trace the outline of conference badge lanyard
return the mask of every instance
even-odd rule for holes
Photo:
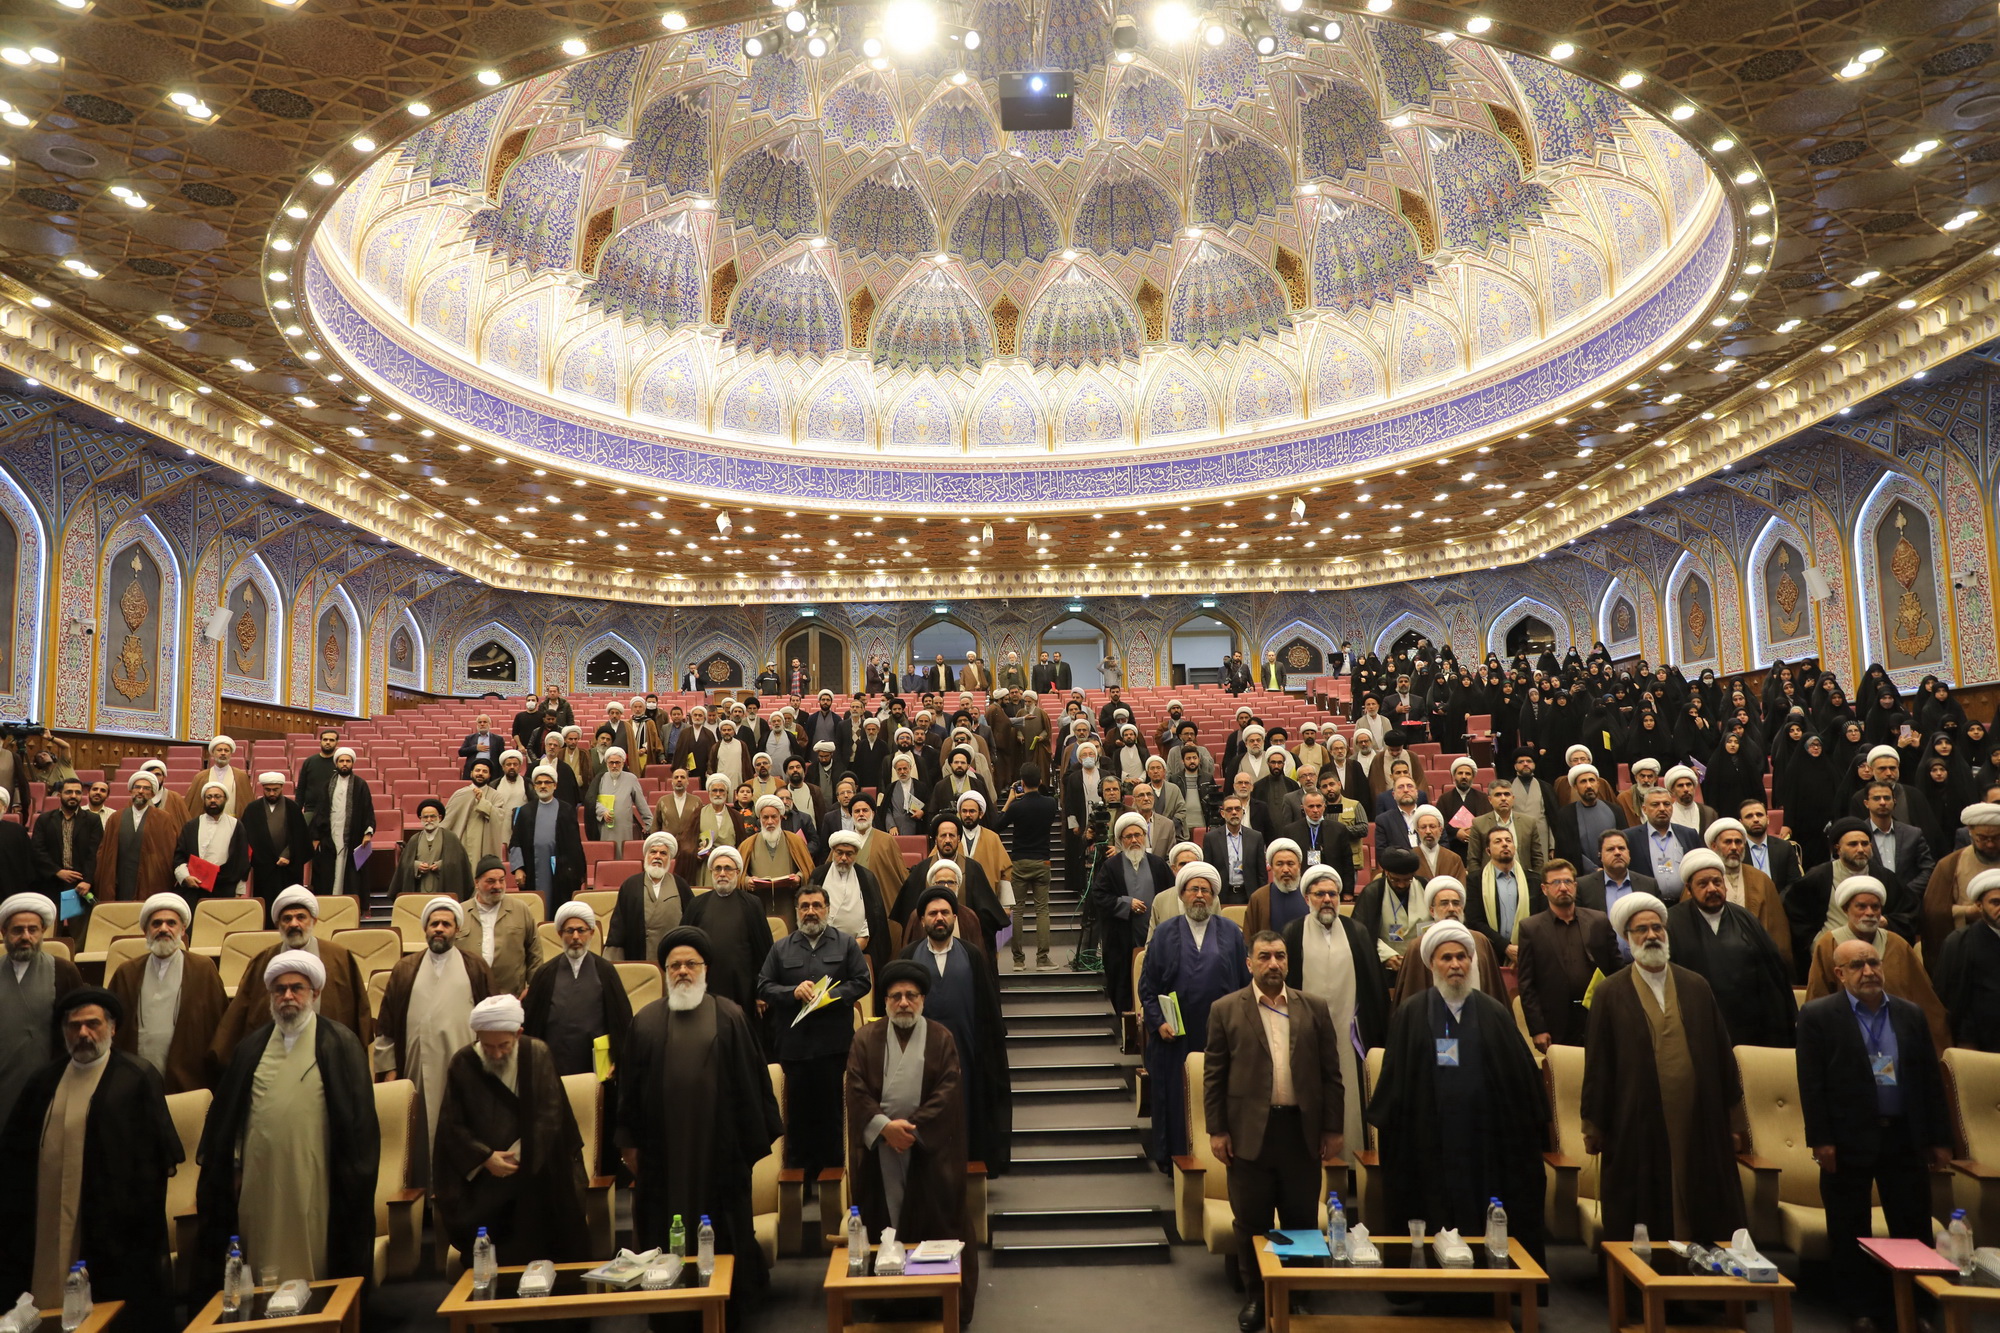
[[[1889,1019],[1889,1010],[1886,999],[1881,1008],[1871,1015],[1864,1006],[1861,1010],[1862,1021],[1868,1035],[1871,1071],[1876,1085],[1882,1087],[1895,1087],[1898,1082],[1895,1058],[1883,1050]]]

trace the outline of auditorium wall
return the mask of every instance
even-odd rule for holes
[[[672,689],[689,661],[709,679],[750,679],[803,624],[841,640],[845,678],[818,683],[851,690],[872,656],[906,666],[911,639],[940,618],[957,623],[995,663],[1011,650],[1032,663],[1047,629],[1078,619],[1100,630],[1132,686],[1170,683],[1175,630],[1203,616],[1221,621],[1250,658],[1276,652],[1295,674],[1315,674],[1340,643],[1380,652],[1409,630],[1452,643],[1463,657],[1504,650],[1510,629],[1533,616],[1563,645],[1604,641],[1615,654],[1741,671],[1812,655],[1847,681],[1878,660],[1906,685],[1932,673],[1966,686],[2000,681],[1993,608],[2000,371],[1976,353],[1572,544],[1516,567],[1353,591],[1191,596],[879,601],[675,608],[498,593],[161,443],[58,402],[0,397],[0,601],[12,600],[0,641],[0,717],[32,717],[66,729],[155,738],[203,737],[217,728],[223,700],[346,715],[386,711],[389,688],[463,695],[585,685],[590,662],[622,658],[630,692]]]

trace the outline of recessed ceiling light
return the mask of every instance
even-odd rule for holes
[[[486,86],[497,86],[501,81],[502,76],[495,70],[488,69],[479,71],[476,77],[478,82]]]

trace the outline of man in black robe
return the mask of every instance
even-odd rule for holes
[[[1083,911],[1101,921],[1101,945],[1107,993],[1115,1010],[1124,1013],[1133,1002],[1132,975],[1134,950],[1146,943],[1152,924],[1148,918],[1155,895],[1172,885],[1174,877],[1165,860],[1147,849],[1148,821],[1144,815],[1132,810],[1118,815],[1112,826],[1116,849],[1105,852],[1091,878]]]
[[[900,957],[916,960],[932,973],[932,985],[925,1002],[927,1016],[951,1030],[958,1051],[968,1119],[968,1148],[971,1158],[985,1163],[989,1175],[1003,1174],[1010,1164],[1012,1123],[1011,1080],[997,982],[977,943],[952,934],[961,917],[955,892],[934,884],[919,898],[918,911],[923,934],[906,945]],[[882,978],[877,977],[877,1011],[882,1013],[885,1003]]]
[[[871,870],[858,862],[863,839],[848,829],[833,832],[827,840],[827,859],[817,866],[806,882],[807,887],[823,887],[828,896],[828,922],[861,943],[872,973],[877,975],[894,958],[891,934],[881,889]]]
[[[882,973],[886,1023],[866,1023],[853,1037],[844,1066],[846,1157],[851,1197],[872,1237],[893,1225],[900,1239],[912,1244],[929,1239],[959,1239],[966,1242],[961,1258],[960,1323],[970,1323],[978,1285],[978,1256],[972,1220],[966,1216],[966,1112],[960,1055],[949,1028],[923,1014],[934,977],[920,961],[895,960]]]
[[[700,929],[707,938],[705,980],[710,993],[730,999],[748,1015],[753,1029],[761,1040],[763,1024],[757,1019],[758,978],[772,943],[772,930],[760,899],[744,887],[745,873],[742,854],[731,845],[713,847],[707,859],[711,889],[697,897],[684,916],[684,924]]]
[[[1669,945],[1681,965],[1706,979],[1726,1019],[1730,1040],[1735,1045],[1792,1048],[1795,1040],[1796,1000],[1791,987],[1789,966],[1755,915],[1727,901],[1725,871],[1720,856],[1704,848],[1686,853],[1680,867],[1686,893],[1668,913]]]
[[[524,1030],[548,1047],[559,1077],[594,1070],[593,1048],[597,1037],[607,1037],[611,1063],[617,1066],[633,1015],[629,999],[615,966],[588,947],[598,925],[593,910],[583,902],[571,901],[557,909],[554,922],[563,951],[541,965],[529,981],[524,998]]]
[[[633,1208],[633,1244],[642,1248],[667,1245],[674,1217],[680,1216],[690,1248],[695,1242],[701,1215],[710,1217],[718,1252],[736,1256],[741,1292],[762,1287],[768,1276],[753,1228],[751,1173],[783,1131],[783,1120],[749,1017],[733,1001],[707,991],[707,969],[711,943],[701,929],[682,925],[662,940],[667,991],[663,1002],[650,1005],[634,1020],[622,1063],[616,1139],[626,1166],[637,1182]]]
[[[998,962],[993,945],[999,932],[1008,926],[1011,916],[1001,904],[985,866],[964,852],[962,827],[959,817],[948,813],[936,818],[931,825],[933,844],[931,854],[910,869],[889,915],[891,921],[906,922],[915,910],[915,903],[929,883],[929,870],[940,860],[952,861],[961,871],[961,897],[980,919],[981,936],[978,942],[991,960]]]
[[[311,1235],[310,1250],[323,1251],[324,1271],[302,1272],[273,1257],[283,1277],[370,1277],[373,1271],[376,1186],[379,1168],[380,1136],[366,1046],[347,1026],[318,1017],[318,999],[327,977],[319,957],[292,949],[275,955],[263,970],[270,1019],[239,1042],[211,1102],[196,1158],[202,1168],[195,1197],[201,1225],[192,1278],[194,1300],[203,1302],[219,1288],[231,1237],[244,1236],[247,1260],[261,1268],[272,1249],[284,1249],[256,1230],[260,1215],[291,1237]],[[313,1214],[306,1199],[293,1196],[289,1215],[244,1207],[253,1188],[269,1191],[270,1177],[256,1179],[262,1156],[255,1144],[286,1138],[286,1124],[267,1125],[287,1093],[283,1076],[296,1069],[318,1079],[325,1138],[317,1144],[302,1144],[294,1133],[289,1157],[281,1151],[274,1159],[287,1166],[316,1157],[324,1173],[324,1217]],[[295,1047],[310,1042],[311,1059],[295,1058]]]
[[[1436,984],[1404,1001],[1391,1019],[1381,1074],[1367,1112],[1376,1129],[1392,1231],[1411,1218],[1424,1218],[1433,1230],[1455,1226],[1467,1239],[1484,1234],[1488,1199],[1499,1197],[1508,1215],[1509,1229],[1540,1262],[1543,1251],[1544,1162],[1550,1116],[1543,1080],[1510,1012],[1471,983],[1474,943],[1471,931],[1456,922],[1436,922],[1424,931],[1418,946]]]
[[[10,1166],[9,1205],[0,1211],[0,1290],[16,1294],[33,1288],[43,1309],[61,1305],[61,1277],[75,1259],[87,1261],[94,1300],[127,1302],[119,1325],[159,1330],[172,1326],[165,1213],[167,1180],[184,1156],[157,1070],[112,1046],[124,1007],[108,990],[78,986],[57,1000],[55,1016],[68,1056],[48,1065],[29,1080],[0,1134],[0,1151]],[[40,1291],[36,1274],[50,1274],[56,1289]],[[67,1203],[75,1208],[71,1218],[59,1217]]]
[[[1936,989],[1947,1011],[1954,1044],[1975,1050],[2000,1053],[2000,869],[1981,871],[1971,878],[1967,891],[1974,914],[1965,926],[1949,934],[1934,969]]]
[[[514,996],[502,994],[480,1001],[469,1018],[474,1041],[454,1054],[448,1067],[433,1152],[433,1192],[441,1226],[455,1248],[469,1258],[479,1228],[485,1227],[503,1265],[518,1265],[544,1257],[559,1263],[592,1258],[584,1214],[587,1167],[583,1160],[583,1139],[547,1046],[521,1032],[525,1012]]]
[[[542,892],[551,911],[566,903],[582,888],[585,870],[582,845],[574,804],[557,799],[558,770],[567,771],[562,764],[538,765],[531,778],[533,798],[515,811],[509,839],[509,864],[515,875],[518,890]]]
[[[322,802],[312,817],[312,834],[314,841],[312,886],[318,895],[361,893],[359,873],[354,860],[355,851],[370,843],[377,825],[371,788],[365,779],[354,773],[355,751],[343,745],[332,753],[332,771],[319,795]]]
[[[261,799],[248,803],[239,817],[249,850],[251,889],[267,906],[285,888],[302,880],[301,869],[313,856],[313,845],[304,812],[298,802],[284,795],[284,774],[275,770],[260,773]]]
[[[798,929],[772,945],[760,969],[758,1012],[768,1016],[772,1047],[785,1076],[786,1166],[805,1170],[807,1181],[816,1180],[819,1170],[841,1164],[841,1081],[855,1024],[856,1006],[871,990],[870,970],[858,941],[828,923],[828,898],[824,888],[807,884],[797,894]],[[805,1005],[825,999],[801,1018]]]

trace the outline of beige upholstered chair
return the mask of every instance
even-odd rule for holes
[[[1247,916],[1247,905],[1240,904],[1224,905],[1221,909],[1222,914],[1240,929],[1244,927]]]
[[[1356,1213],[1359,1220],[1369,1227],[1371,1233],[1385,1235],[1402,1234],[1401,1230],[1390,1225],[1387,1217],[1386,1198],[1379,1158],[1379,1147],[1375,1126],[1365,1123],[1360,1138],[1349,1137],[1349,1155],[1355,1164],[1356,1184]],[[1384,1053],[1383,1047],[1369,1048],[1363,1062],[1362,1105],[1367,1106],[1380,1079]]]
[[[352,953],[364,979],[378,972],[391,972],[404,956],[403,939],[399,931],[385,928],[361,928],[344,930],[337,933],[333,941],[348,949]]]
[[[358,928],[361,923],[361,898],[351,895],[317,895],[318,915],[314,932],[319,940],[331,940],[338,931]]]
[[[167,1181],[166,1207],[173,1286],[178,1292],[187,1290],[197,1243],[198,1219],[196,1196],[200,1170],[196,1160],[198,1146],[212,1098],[210,1090],[198,1089],[167,1096],[167,1105],[181,1143],[184,1159]]]
[[[73,960],[79,967],[91,963],[103,963],[112,940],[119,936],[140,934],[139,917],[143,903],[136,902],[101,902],[92,910],[85,937],[83,950],[74,953]]]
[[[127,962],[148,952],[148,942],[141,936],[119,936],[111,942],[104,959],[104,978],[107,984],[112,976]]]
[[[41,945],[42,949],[53,956],[67,960],[73,960],[72,942],[67,938],[51,936],[45,936]]]
[[[614,965],[625,988],[630,1005],[635,1014],[649,1004],[661,998],[663,993],[663,975],[659,966],[650,962],[619,962]]]
[[[368,998],[372,1017],[379,1018],[381,1009],[385,999],[387,986],[393,973],[387,969],[369,975],[366,979]]]
[[[280,933],[270,930],[236,932],[224,938],[217,964],[223,986],[228,995],[234,996],[250,963],[262,952],[278,942]]]
[[[787,938],[790,932],[786,927],[782,917],[774,916],[767,916],[767,925],[771,932],[773,943]]]
[[[540,957],[545,961],[561,955],[565,949],[554,923],[549,921],[539,921],[536,928],[540,945]],[[601,928],[591,934],[588,947],[589,952],[600,955],[603,951],[603,932]]]
[[[782,1179],[786,1139],[782,1133],[771,1145],[771,1152],[752,1168],[752,1205],[754,1233],[767,1265],[774,1264],[778,1258],[785,1185]],[[767,1068],[781,1110],[785,1105],[785,1081],[781,1065],[772,1062]]]
[[[213,960],[220,957],[222,941],[227,935],[241,931],[262,930],[267,924],[267,906],[262,898],[206,899],[197,904],[190,940],[190,951],[203,954]]]
[[[583,891],[575,894],[574,899],[590,907],[598,921],[600,935],[608,929],[617,903],[618,893],[616,889]]]
[[[375,1238],[373,1274],[377,1286],[389,1279],[407,1277],[415,1272],[420,1255],[421,1207],[426,1192],[411,1185],[412,1155],[424,1130],[412,1080],[398,1079],[372,1085],[380,1134],[380,1156],[375,1194]]]
[[[403,952],[418,952],[426,947],[421,914],[423,908],[435,895],[416,893],[396,895],[392,905],[391,927],[401,936]]]
[[[1942,1074],[1952,1111],[1956,1152],[1953,1163],[1952,1206],[1966,1209],[1976,1240],[2000,1239],[2000,1055],[1953,1047],[1942,1054]]]
[[[1550,1238],[1582,1242],[1587,1248],[1594,1248],[1601,1237],[1601,1212],[1598,1200],[1599,1159],[1585,1152],[1580,1101],[1585,1062],[1583,1047],[1552,1044],[1543,1062],[1543,1075],[1553,1118],[1555,1150],[1544,1155],[1548,1166],[1545,1212]]]
[[[563,1087],[582,1137],[587,1186],[584,1202],[586,1227],[590,1237],[592,1254],[608,1257],[616,1254],[616,1179],[611,1173],[599,1174],[600,1168],[610,1165],[600,1160],[601,1145],[607,1141],[608,1129],[603,1123],[604,1087],[591,1072],[564,1076]]]
[[[1205,1073],[1205,1054],[1193,1053],[1186,1057],[1183,1092],[1189,1136],[1190,1153],[1173,1158],[1173,1171],[1176,1223],[1182,1242],[1201,1241],[1212,1255],[1233,1256],[1233,1213],[1228,1202],[1226,1168],[1212,1153],[1202,1090]]]

